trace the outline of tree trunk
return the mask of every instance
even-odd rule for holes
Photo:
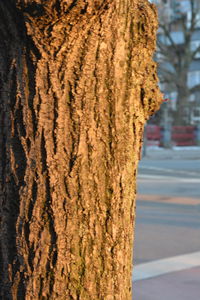
[[[185,68],[185,70],[181,72],[180,70],[179,75],[179,79],[180,83],[181,84],[177,85],[177,102],[175,115],[174,124],[180,126],[186,124],[188,124],[187,120],[183,120],[186,118],[187,118],[187,111],[185,110],[189,109],[189,94],[190,94],[187,82],[187,71],[189,67],[187,68]]]
[[[157,25],[157,18],[154,6],[145,1],[135,0],[89,1],[51,1],[7,0],[0,3],[1,73],[0,132],[0,201],[1,205],[0,242],[0,297],[5,300],[70,299],[92,300],[131,299],[131,285],[133,230],[135,214],[136,175],[144,123],[159,106],[161,95],[157,85],[156,65],[151,58],[155,47],[155,37]]]

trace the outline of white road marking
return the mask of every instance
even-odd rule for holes
[[[154,179],[159,180],[168,181],[185,182],[196,183],[200,183],[200,179],[196,178],[184,178],[171,176],[157,175],[140,174],[136,177],[138,177],[138,179],[149,179],[156,180]]]
[[[189,171],[179,170],[171,169],[163,168],[148,166],[140,166],[139,169],[144,169],[145,171],[145,169],[149,170],[160,171],[168,173],[169,171],[169,173],[173,173],[176,172],[177,174],[192,175],[198,175],[198,173],[197,172],[193,172]]]
[[[153,261],[147,263],[141,264],[134,266],[132,278],[133,282],[140,280],[151,278],[173,272],[189,269],[191,268],[200,266],[200,252],[195,252],[193,253],[171,257],[164,259]]]

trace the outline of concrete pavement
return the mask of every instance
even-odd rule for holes
[[[133,300],[200,300],[200,266],[196,267],[190,268],[183,270],[165,274],[159,276],[133,282]]]
[[[200,252],[188,253],[190,254],[179,255],[162,259],[150,261],[146,263],[138,264],[134,266],[133,277],[133,300],[200,300]],[[165,249],[165,254],[171,250],[169,249]],[[180,249],[175,249],[174,251],[178,251],[178,253]],[[185,248],[189,247],[186,244]],[[160,242],[163,243],[162,239]]]
[[[174,272],[190,269],[196,267],[200,267],[200,252],[195,252],[193,253],[186,254],[182,255],[179,255],[158,260],[145,263],[141,264],[135,266],[133,274],[133,281],[135,281],[147,279]]]
[[[167,197],[149,195],[141,195],[137,204],[136,231],[135,246],[135,264],[133,274],[133,300],[200,300],[200,251],[200,218],[199,199],[195,198]]]

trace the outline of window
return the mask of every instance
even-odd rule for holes
[[[195,117],[199,117],[200,119],[200,108],[196,108],[194,109],[193,110],[193,116]]]
[[[199,46],[200,48],[200,40],[195,40],[197,41],[192,41],[191,44],[191,51],[195,51]],[[198,51],[195,56],[195,58],[200,58],[200,51]]]
[[[195,98],[195,94],[191,94],[189,97],[189,101],[192,102],[194,102],[196,97]]]
[[[191,122],[193,125],[198,124],[199,124],[200,118],[200,107],[196,107],[192,110],[191,115]]]
[[[191,26],[191,22],[192,16],[191,10],[190,9],[187,13],[187,27],[189,28]],[[196,23],[195,26],[196,28],[200,28],[200,13],[198,13],[196,14],[195,23]],[[195,9],[197,10],[198,9],[199,11],[199,8]]]
[[[188,73],[188,86],[191,88],[195,86],[200,84],[200,70],[196,71],[192,71]]]

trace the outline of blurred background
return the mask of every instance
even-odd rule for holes
[[[158,7],[159,21],[159,27],[157,37],[157,50],[155,55],[155,59],[158,63],[158,72],[160,83],[160,88],[164,95],[165,101],[158,112],[149,120],[146,132],[148,141],[152,144],[163,146],[171,146],[167,144],[182,146],[200,145],[200,53],[200,0],[151,0]]]
[[[142,158],[139,165],[138,178],[138,190],[136,216],[134,263],[133,281],[134,289],[133,300],[195,300],[200,299],[200,0],[151,0],[157,6],[159,15],[159,26],[157,40],[157,50],[154,58],[158,63],[158,71],[160,88],[164,95],[164,100],[160,110],[148,122],[145,129]]]

